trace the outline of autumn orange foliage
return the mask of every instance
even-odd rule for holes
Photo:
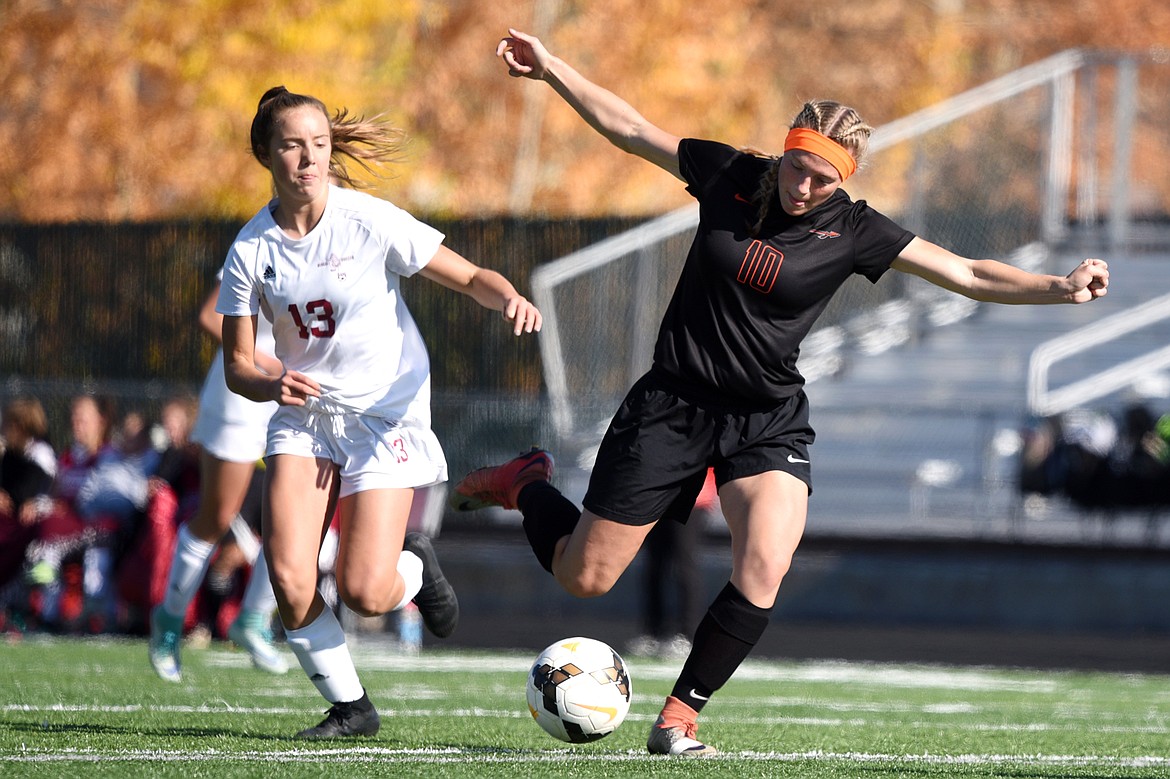
[[[494,46],[510,24],[535,33],[583,72],[631,101],[648,119],[680,135],[712,137],[764,149],[775,149],[801,100],[827,96],[856,106],[872,125],[880,124],[1070,47],[1120,50],[1165,57],[1170,35],[1170,4],[1157,0],[875,0],[865,3],[830,0],[803,4],[740,0],[537,0],[505,4],[465,0],[341,0],[324,4],[307,0],[176,0],[162,4],[135,0],[9,0],[0,15],[0,145],[0,205],[7,221],[134,221],[196,217],[246,218],[269,194],[266,174],[247,152],[247,132],[257,97],[278,82],[358,113],[385,113],[411,137],[408,158],[378,190],[417,213],[456,216],[509,212],[548,215],[654,214],[685,203],[687,195],[661,172],[607,147],[542,85],[512,82],[494,56]],[[1164,124],[1156,152],[1170,155]]]

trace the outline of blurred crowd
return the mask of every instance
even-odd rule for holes
[[[162,404],[156,419],[135,408],[120,413],[108,397],[80,393],[69,403],[69,440],[58,444],[50,440],[50,425],[43,405],[31,395],[8,399],[0,412],[0,632],[36,630],[65,633],[147,633],[150,608],[162,600],[178,527],[192,515],[199,504],[199,447],[189,439],[199,409],[195,397],[173,397]],[[1154,516],[1170,509],[1170,412],[1159,414],[1141,402],[1116,411],[1076,410],[1034,421],[1024,430],[1018,484],[1025,503],[1060,498],[1083,510],[1107,514],[1142,510]],[[252,487],[232,531],[221,542],[201,590],[187,617],[188,641],[223,637],[234,617],[258,547],[262,463],[258,463]],[[654,596],[679,558],[686,559],[692,544],[674,537],[664,540],[646,590],[637,653],[656,654],[685,639],[693,620],[690,592]]]
[[[0,426],[0,628],[6,631],[40,630],[65,633],[146,633],[150,608],[161,600],[178,526],[195,511],[199,498],[199,451],[189,438],[198,409],[195,397],[173,397],[163,404],[155,420],[136,408],[120,413],[108,397],[80,393],[70,401],[69,442],[51,442],[49,421],[41,401],[31,396],[12,398],[3,406]],[[256,553],[259,522],[259,479],[254,479],[253,490],[232,533],[223,541],[188,620],[195,636],[222,637],[236,611],[244,580]]]
[[[1030,497],[1061,497],[1083,510],[1113,513],[1128,511],[1148,511],[1152,516],[1170,508],[1170,413],[1157,414],[1144,403],[1133,403],[1116,414],[1098,410],[1077,410],[1039,420],[1025,431],[1018,484],[1026,502]]]

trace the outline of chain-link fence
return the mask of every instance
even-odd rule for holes
[[[67,440],[67,402],[74,393],[91,390],[112,396],[122,409],[137,408],[152,412],[171,394],[197,394],[217,344],[197,326],[197,316],[240,224],[217,222],[117,224],[0,225],[0,400],[21,393],[36,394],[48,408],[58,442]],[[404,281],[404,293],[430,350],[435,394],[538,401],[541,394],[540,356],[534,338],[516,339],[499,316],[437,285],[418,279]],[[526,291],[531,270],[539,258],[565,253],[633,226],[635,219],[554,220],[499,218],[476,220],[431,220],[447,236],[445,244],[475,261],[504,273]],[[473,404],[488,413],[490,402]]]

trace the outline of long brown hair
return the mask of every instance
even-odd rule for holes
[[[340,109],[331,116],[323,102],[316,97],[291,92],[282,85],[268,89],[261,98],[250,131],[251,153],[263,166],[268,167],[268,149],[276,120],[284,111],[304,106],[311,106],[321,111],[330,121],[332,151],[329,166],[331,176],[345,186],[358,189],[367,188],[367,184],[352,177],[347,168],[347,161],[353,161],[369,174],[382,177],[387,174],[382,166],[401,159],[405,143],[404,133],[383,120],[381,114],[371,117],[351,116],[346,108]]]
[[[28,438],[46,440],[49,430],[47,416],[42,404],[35,397],[27,396],[12,398],[5,406],[2,415],[2,423],[13,426]]]
[[[816,100],[806,102],[793,120],[791,127],[815,130],[844,147],[853,157],[860,169],[868,155],[868,141],[873,130],[853,108],[832,100]],[[756,235],[762,227],[770,209],[779,174],[780,156],[772,156],[772,162],[753,196],[753,202],[758,204],[757,220],[752,228],[752,234]]]

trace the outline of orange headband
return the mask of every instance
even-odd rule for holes
[[[792,128],[785,139],[784,151],[794,150],[801,150],[809,152],[823,158],[835,168],[843,181],[855,172],[857,168],[856,162],[852,156],[843,146],[824,135],[814,130],[803,128]]]

